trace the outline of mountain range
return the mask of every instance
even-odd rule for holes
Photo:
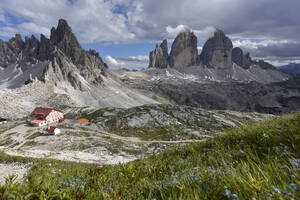
[[[300,107],[300,91],[297,86],[298,82],[289,75],[281,72],[269,63],[252,60],[249,54],[244,54],[240,48],[233,48],[232,41],[220,30],[216,30],[213,36],[206,41],[200,54],[197,48],[197,38],[192,31],[187,29],[179,33],[172,45],[170,53],[168,51],[168,42],[164,39],[150,54],[149,68],[135,72],[110,69],[95,50],[84,50],[66,20],[60,19],[56,28],[52,27],[50,38],[41,35],[39,41],[35,36],[25,37],[25,42],[19,34],[7,41],[0,40],[0,99],[0,115],[6,117],[20,117],[25,115],[36,106],[47,106],[56,107],[61,110],[66,110],[75,107],[109,107],[128,108],[148,104],[172,104],[185,105],[210,109],[227,109],[243,111],[254,111],[272,113],[288,112]]]
[[[300,77],[300,63],[290,63],[287,65],[278,67],[278,69],[282,72],[290,75],[296,77]]]
[[[185,29],[175,38],[169,55],[168,52],[167,40],[165,40],[152,51],[149,56],[149,68],[158,68],[162,69],[171,68],[175,69],[183,73],[196,75],[203,80],[226,81],[232,81],[249,82],[254,81],[262,83],[267,83],[278,82],[287,80],[289,76],[283,73],[282,73],[270,64],[261,60],[258,61],[252,60],[249,53],[244,54],[241,48],[237,47],[233,48],[232,41],[225,35],[223,31],[217,29],[214,33],[213,37],[209,38],[204,45],[200,55],[198,55],[197,42],[197,38],[191,30]]]

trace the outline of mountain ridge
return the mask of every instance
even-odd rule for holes
[[[233,48],[232,41],[225,34],[222,30],[218,29],[215,31],[213,36],[206,41],[200,54],[198,56],[197,42],[197,38],[191,30],[187,29],[178,34],[172,45],[171,51],[166,60],[166,56],[162,57],[162,50],[161,45],[156,47],[154,51],[150,52],[149,57],[149,65],[148,69],[160,69],[173,68],[183,73],[195,75],[204,80],[227,81],[239,81],[243,82],[256,81],[262,83],[280,82],[288,79],[290,77],[286,74],[282,73],[270,64],[262,60],[256,61],[257,60],[252,60],[249,53],[244,54],[242,49],[238,47]],[[163,43],[168,43],[165,39]]]

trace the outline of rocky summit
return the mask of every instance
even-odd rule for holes
[[[250,66],[252,62],[251,58],[249,53],[248,52],[245,56],[241,48],[237,47],[236,47],[232,49],[232,61],[238,65],[246,69],[248,69]]]
[[[82,76],[87,82],[97,85],[103,81],[101,76],[105,75],[105,70],[107,69],[107,65],[103,61],[97,52],[93,50],[87,51],[82,48],[73,32],[71,28],[68,24],[66,20],[60,18],[58,25],[56,29],[53,27],[51,30],[51,35],[50,40],[52,44],[56,46],[58,50],[53,55],[46,69],[47,78],[45,76],[45,80],[59,81],[66,80],[72,84],[72,86],[78,89],[83,89],[82,84],[78,75]],[[74,64],[76,66],[74,69]],[[59,69],[61,70],[54,70]]]
[[[179,34],[175,39],[172,45],[172,46],[169,59],[169,63],[170,67],[177,68],[192,66],[197,64],[198,51],[197,48],[197,37],[194,35],[195,34],[188,29]]]
[[[282,73],[272,65],[262,60],[256,61],[257,60],[252,60],[249,53],[244,54],[243,50],[238,47],[233,48],[232,41],[225,34],[222,30],[218,29],[215,31],[213,36],[206,41],[202,49],[202,52],[198,56],[197,45],[197,38],[192,31],[186,29],[179,33],[173,42],[170,54],[168,57],[168,64],[166,64],[166,57],[162,50],[162,45],[156,47],[156,49],[150,53],[149,60],[150,60],[149,67],[150,70],[159,69],[164,69],[168,67],[179,71],[179,73],[188,74],[195,76],[203,81],[222,81],[229,82],[227,81],[249,82],[253,81],[261,83],[270,83],[284,81],[290,77],[286,74]]]
[[[160,45],[160,46],[157,45],[155,49],[156,50],[151,51],[149,57],[149,68],[167,68],[168,64],[168,47],[167,40],[164,40]]]
[[[203,47],[202,51],[200,55],[200,60],[201,58],[202,63],[209,67],[214,67],[227,68],[232,66],[232,47],[233,49],[232,41],[226,36],[222,30],[216,30],[213,37],[207,40]]]
[[[31,82],[31,80],[36,78],[43,81],[51,81],[57,84],[60,81],[65,81],[71,84],[76,89],[84,90],[82,79],[91,84],[96,85],[101,84],[103,80],[102,76],[105,76],[105,70],[108,68],[96,51],[92,50],[87,51],[82,48],[67,21],[60,18],[57,28],[52,27],[50,39],[46,38],[42,33],[39,41],[33,34],[30,38],[26,36],[24,42],[19,34],[18,34],[7,42],[0,40],[0,66],[5,69],[0,76],[0,85],[3,84],[8,88],[14,88],[22,86],[25,83]]]

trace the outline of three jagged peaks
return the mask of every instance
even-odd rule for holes
[[[167,68],[168,66],[172,68],[184,68],[190,66],[196,66],[203,65],[210,68],[228,68],[232,67],[234,63],[241,67],[245,69],[249,68],[251,64],[259,65],[263,68],[274,68],[273,66],[263,61],[258,61],[260,62],[253,61],[248,53],[244,55],[243,51],[238,47],[234,48],[231,40],[225,34],[221,29],[216,29],[213,36],[206,41],[199,56],[198,54],[197,43],[197,38],[194,34],[190,29],[185,29],[179,33],[175,39],[172,45],[171,51],[169,55],[163,54],[162,51],[166,52],[167,46],[167,42],[165,39],[161,45],[156,47],[154,51],[150,52],[149,59],[149,68]]]

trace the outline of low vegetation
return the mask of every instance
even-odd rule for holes
[[[145,159],[139,160],[124,164],[99,167],[95,165],[82,164],[50,160],[43,160],[13,157],[0,152],[0,162],[29,162],[33,164],[24,181],[16,184],[13,177],[8,178],[5,184],[0,186],[0,198],[5,199],[300,199],[300,112],[274,118],[251,125],[229,130],[224,134],[200,143],[196,143],[166,151],[160,154],[151,156]]]

